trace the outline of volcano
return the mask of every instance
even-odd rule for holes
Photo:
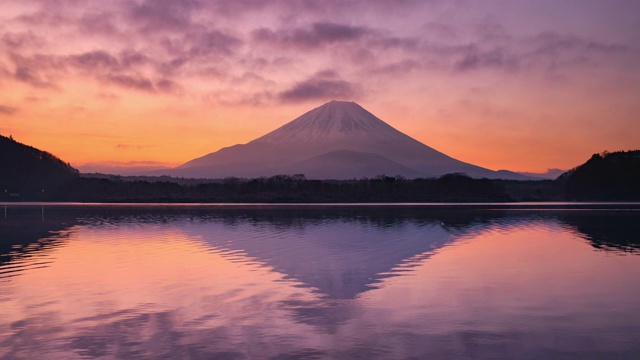
[[[292,121],[269,133],[245,144],[234,145],[192,160],[174,169],[160,171],[164,174],[175,176],[205,178],[244,177],[256,177],[283,174],[303,174],[310,179],[346,179],[372,177],[382,174],[391,176],[400,175],[409,178],[440,176],[449,173],[463,173],[476,178],[525,179],[522,175],[508,171],[494,171],[457,160],[430,147],[397,130],[354,102],[331,101],[306,113]]]

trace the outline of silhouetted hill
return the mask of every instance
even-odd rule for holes
[[[48,193],[54,190],[63,183],[79,176],[78,171],[52,154],[18,142],[9,137],[0,135],[0,197],[4,200],[10,199],[19,200],[33,199],[38,200],[46,198]]]
[[[564,184],[566,197],[570,200],[615,201],[640,201],[640,150],[634,150],[609,153],[595,154],[585,163],[562,175],[558,180]]]

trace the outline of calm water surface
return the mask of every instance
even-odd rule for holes
[[[349,207],[80,206],[3,206],[0,220],[0,359],[164,358],[187,359],[285,359],[289,358],[440,359],[640,359],[640,212],[638,207],[516,209],[505,207]]]

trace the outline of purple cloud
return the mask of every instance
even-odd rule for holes
[[[591,40],[570,34],[565,34],[547,31],[539,34],[527,40],[532,49],[531,54],[540,55],[546,55],[557,56],[570,51],[578,51],[590,53],[616,53],[625,51],[627,47],[623,45],[613,43],[609,44]]]
[[[476,24],[474,27],[474,34],[480,39],[488,42],[510,40],[511,36],[503,25],[499,23],[496,19],[492,17],[488,17],[481,22]]]
[[[0,115],[12,116],[18,112],[18,108],[16,107],[8,106],[4,105],[0,105]]]
[[[82,15],[77,21],[78,26],[82,32],[83,31],[93,34],[97,34],[114,35],[119,33],[119,30],[114,23],[115,19],[115,15],[111,13],[107,12],[101,12],[97,13],[91,12]]]
[[[155,87],[158,91],[166,93],[177,94],[183,93],[184,91],[183,87],[181,85],[174,81],[169,79],[161,79],[155,83]]]
[[[29,84],[35,87],[45,88],[48,87],[55,87],[54,80],[62,70],[63,66],[60,62],[57,57],[46,54],[36,54],[28,56],[23,56],[13,52],[9,52],[8,57],[15,70],[9,73],[15,80]]]
[[[404,76],[409,72],[425,76],[436,73],[496,71],[508,75],[517,71],[552,71],[554,75],[570,77],[573,70],[581,66],[609,66],[610,62],[600,60],[629,52],[626,45],[604,40],[597,41],[581,36],[545,30],[534,36],[517,35],[513,22],[500,23],[502,16],[479,14],[472,24],[460,23],[453,13],[466,5],[451,5],[441,1],[331,0],[319,2],[300,0],[120,0],[93,6],[91,1],[31,0],[37,6],[12,19],[0,31],[0,51],[8,55],[0,59],[0,78],[23,82],[37,88],[48,87],[62,88],[64,79],[72,77],[90,78],[103,83],[150,93],[178,93],[190,89],[181,87],[192,79],[216,78],[218,92],[242,92],[233,98],[251,98],[255,94],[274,94],[258,98],[273,101],[321,97],[329,93],[351,95],[366,87],[371,76]],[[348,81],[337,77],[315,75],[288,88],[277,82],[282,74],[299,64],[311,73],[328,66],[343,73],[360,74]],[[76,54],[67,52],[57,44],[60,34],[75,33],[69,41],[79,40]],[[251,72],[265,79],[250,86],[239,87],[236,80]],[[386,21],[387,17],[400,18],[408,21]],[[204,89],[198,96],[211,93],[209,89]]]
[[[26,32],[16,33],[9,32],[2,35],[0,42],[6,47],[11,50],[15,50],[19,49],[36,47],[44,45],[47,41],[41,37],[34,34],[30,31]]]
[[[183,30],[192,25],[191,20],[191,15],[192,11],[202,6],[199,0],[146,0],[142,3],[131,7],[129,14],[131,20],[136,24],[145,32],[155,32],[167,30]]]
[[[304,48],[312,48],[333,43],[355,41],[364,37],[373,31],[364,27],[353,26],[327,22],[316,22],[307,27],[301,27],[290,29],[282,29],[275,31],[265,28],[258,29],[252,32],[252,37],[255,41],[279,45],[286,45]]]
[[[326,70],[318,73],[306,80],[296,83],[291,89],[281,92],[278,97],[281,101],[288,102],[300,102],[314,100],[345,99],[352,99],[356,97],[359,92],[356,85],[341,79],[333,70]]]
[[[68,60],[69,64],[75,67],[91,71],[111,71],[120,67],[119,60],[104,50],[98,50],[76,55],[69,56]]]
[[[122,68],[129,69],[134,68],[137,66],[144,65],[151,62],[151,61],[147,55],[141,52],[131,49],[126,49],[121,51],[119,55],[119,62]]]
[[[110,74],[104,77],[103,78],[105,82],[110,83],[126,88],[143,91],[149,92],[153,92],[155,88],[151,80],[139,75]]]
[[[218,55],[218,54],[229,55],[233,53],[236,48],[242,44],[241,40],[217,30],[213,30],[209,31],[189,34],[184,39],[187,43],[191,44],[188,53],[189,57],[197,57],[211,55],[213,54]]]
[[[474,70],[482,68],[493,68],[508,71],[512,71],[517,69],[519,64],[517,57],[511,54],[504,49],[500,48],[496,48],[485,51],[479,50],[477,46],[471,45],[461,59],[455,63],[454,68],[459,71],[465,71]]]

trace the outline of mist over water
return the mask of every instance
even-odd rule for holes
[[[639,211],[632,206],[625,209],[510,209],[502,207],[316,206],[148,206],[8,206],[0,223],[0,359],[32,359],[47,354],[47,359],[106,358],[229,358],[385,358],[491,359],[500,358],[539,359],[636,359],[640,354],[640,264]]]

